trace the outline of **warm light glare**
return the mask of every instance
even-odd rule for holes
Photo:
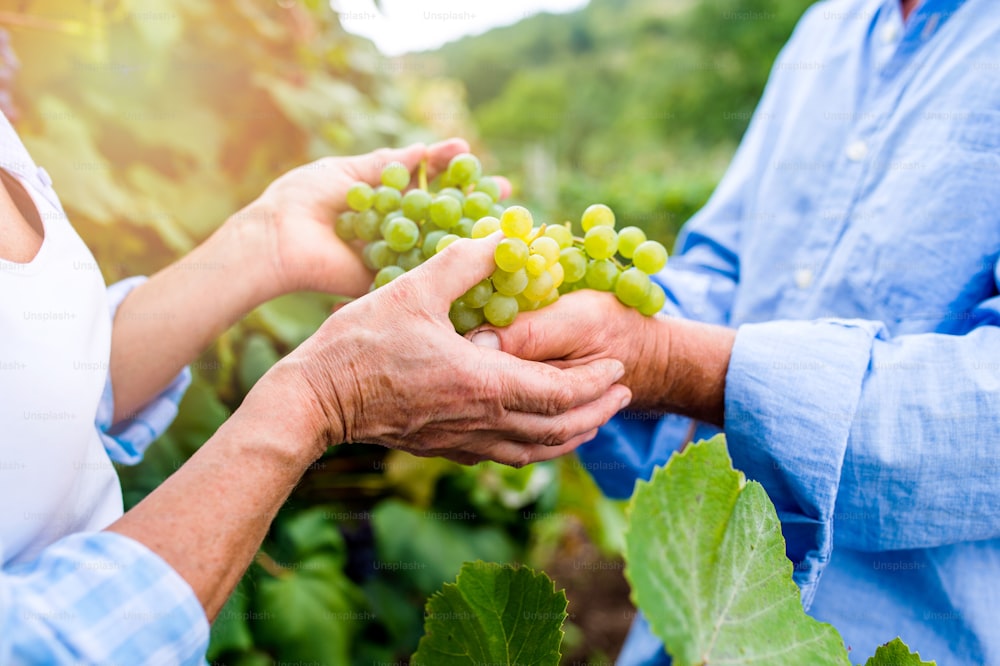
[[[376,8],[373,0],[330,0],[334,10],[340,12],[343,26],[347,31],[370,38],[382,52],[391,56],[413,51],[433,49],[445,43],[468,35],[479,34],[499,26],[513,24],[529,16],[543,12],[561,13],[576,10],[586,5],[589,0],[419,0],[383,0],[381,10]]]

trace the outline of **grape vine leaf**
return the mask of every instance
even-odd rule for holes
[[[426,611],[426,632],[411,660],[411,666],[473,666],[477,664],[549,666],[558,666],[560,659],[560,649],[563,636],[562,626],[566,617],[567,600],[564,591],[555,592],[553,581],[543,573],[537,573],[527,568],[476,561],[464,564],[455,583],[448,583],[428,600]]]
[[[850,665],[844,643],[835,629],[808,616],[801,606],[799,591],[792,579],[793,566],[785,555],[785,546],[776,512],[760,483],[747,483],[743,474],[733,469],[723,436],[675,452],[665,467],[657,470],[650,482],[639,482],[630,507],[630,526],[626,538],[626,574],[637,606],[644,612],[654,633],[662,640],[677,666],[723,663],[738,665],[765,664]]]
[[[918,653],[912,653],[908,647],[899,637],[879,647],[874,656],[868,659],[865,666],[936,666],[936,661],[926,662],[921,659]]]

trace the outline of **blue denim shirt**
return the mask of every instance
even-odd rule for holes
[[[858,661],[898,634],[925,657],[943,664],[1000,664],[1000,305],[997,258],[1000,253],[1000,3],[995,0],[924,0],[904,24],[899,0],[831,0],[811,6],[774,66],[770,81],[734,161],[709,203],[682,231],[675,259],[657,278],[669,294],[666,314],[739,328],[726,383],[726,432],[735,465],[764,484],[778,511],[804,604],[812,615],[837,627]],[[679,418],[627,413],[617,416],[581,454],[605,491],[614,497],[631,495],[634,481],[663,464],[689,431],[689,423]],[[621,664],[667,664],[663,648],[639,620],[620,657]],[[700,426],[697,438],[713,433]]]

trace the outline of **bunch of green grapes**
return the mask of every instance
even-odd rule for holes
[[[535,310],[556,302],[561,294],[584,288],[613,292],[622,303],[650,316],[660,311],[665,303],[665,291],[648,277],[665,267],[668,253],[660,243],[648,240],[641,228],[627,227],[615,232],[615,214],[604,204],[591,205],[581,217],[584,238],[574,237],[569,224],[536,226],[530,212],[522,206],[503,207],[499,202],[501,188],[495,178],[483,176],[480,161],[470,153],[456,156],[440,179],[440,190],[433,192],[426,186],[425,167],[421,167],[419,186],[403,193],[410,183],[410,174],[404,165],[396,163],[386,166],[381,175],[382,186],[374,188],[363,182],[353,184],[346,197],[351,210],[339,216],[335,232],[346,241],[361,240],[366,243],[362,252],[363,262],[376,273],[372,288],[376,289],[417,266],[460,238],[483,238],[501,230],[503,237],[494,254],[496,268],[490,277],[471,288],[452,305],[449,316],[458,333],[465,333],[487,322],[498,327],[510,326],[519,312]]]

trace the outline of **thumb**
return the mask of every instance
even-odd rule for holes
[[[496,268],[493,256],[497,246],[504,236],[498,231],[486,238],[478,239],[459,239],[424,263],[397,279],[416,281],[433,288],[419,290],[431,300],[425,302],[435,308],[443,308],[446,312],[451,304],[472,287],[490,276]]]

